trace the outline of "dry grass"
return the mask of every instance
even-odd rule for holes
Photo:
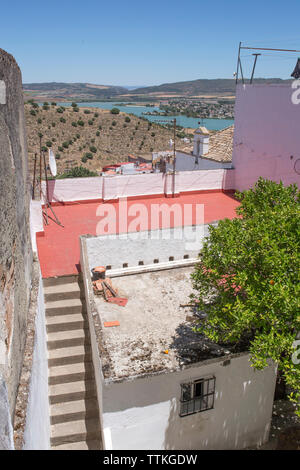
[[[58,106],[50,106],[49,110],[45,110],[40,107],[34,117],[31,113],[34,108],[29,104],[25,104],[25,112],[27,127],[27,135],[29,159],[29,168],[32,173],[35,152],[39,152],[39,132],[43,134],[42,145],[46,146],[47,141],[51,143],[54,154],[58,154],[57,163],[59,173],[76,166],[81,165],[93,171],[100,171],[104,165],[123,161],[127,161],[128,154],[139,155],[151,159],[151,151],[166,150],[173,132],[156,124],[151,124],[146,120],[130,115],[130,123],[125,122],[126,114],[112,115],[110,111],[92,108],[79,108],[79,112],[74,112],[72,108],[66,108],[62,114],[57,112]],[[83,164],[81,160],[85,153],[91,153],[94,157]],[[71,142],[67,148],[61,149],[64,142]],[[90,147],[96,147],[96,153],[90,152]],[[77,125],[79,120],[84,121],[84,126]],[[66,122],[61,122],[62,117]],[[87,115],[85,111],[91,112]],[[76,126],[71,124],[76,122]]]

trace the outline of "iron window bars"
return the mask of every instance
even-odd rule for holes
[[[215,377],[213,376],[208,378],[196,380],[188,383],[181,384],[180,416],[181,417],[212,409],[213,409],[214,405],[215,383]]]

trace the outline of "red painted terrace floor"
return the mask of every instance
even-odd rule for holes
[[[157,197],[132,200],[127,201],[127,210],[121,207],[121,212],[119,202],[109,203],[97,202],[83,203],[79,202],[53,207],[56,215],[64,227],[59,226],[51,220],[48,226],[44,225],[45,235],[37,237],[38,254],[43,278],[80,273],[80,257],[79,236],[84,234],[99,235],[107,233],[108,227],[99,227],[99,223],[105,215],[104,210],[115,212],[116,216],[109,220],[118,221],[110,227],[110,233],[120,233],[128,230],[124,226],[125,220],[130,231],[171,227],[183,225],[182,218],[179,224],[171,215],[170,222],[160,220],[159,225],[151,223],[151,205],[156,204],[166,204],[170,206],[174,204],[179,204],[184,212],[184,205],[188,204],[192,205],[192,217],[185,218],[185,225],[190,225],[196,223],[196,204],[204,204],[204,223],[209,223],[226,218],[232,218],[236,216],[235,209],[239,203],[230,195],[220,192],[212,192],[187,195],[182,195],[176,198]],[[130,223],[140,214],[133,210],[142,210],[140,226],[130,227]],[[134,207],[134,203],[140,206]]]

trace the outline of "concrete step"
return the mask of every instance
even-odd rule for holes
[[[90,339],[88,331],[81,328],[82,329],[73,330],[59,331],[49,332],[47,336],[48,336],[47,346],[49,351],[55,349],[62,349],[76,346],[81,345],[90,345]]]
[[[51,426],[51,445],[53,446],[61,445],[67,443],[78,442],[86,440],[95,440],[100,439],[100,428],[98,419],[88,419],[86,420],[81,420],[63,423],[58,424]]]
[[[46,310],[46,317],[56,316],[63,315],[80,313],[85,311],[85,306],[78,297],[74,299],[66,299],[47,302],[45,306]]]
[[[99,415],[97,402],[97,398],[90,398],[77,401],[66,402],[54,404],[51,405],[50,408],[51,424],[56,424],[65,422],[83,420],[91,418],[98,419]]]
[[[88,329],[88,323],[87,316],[82,314],[70,314],[66,315],[60,315],[47,318],[46,327],[48,333],[53,332],[72,330],[84,329]]]
[[[94,374],[92,362],[80,362],[82,363],[70,364],[69,365],[51,366],[49,369],[49,385],[60,384],[79,381],[83,380],[94,379]]]
[[[53,385],[49,385],[49,400],[50,404],[58,403],[62,403],[81,400],[91,398],[96,396],[96,389],[94,380],[82,380],[80,381],[72,382]]]
[[[43,281],[43,286],[45,287],[57,285],[66,284],[76,282],[78,282],[79,277],[77,276],[79,275],[69,275],[65,276],[56,277],[48,278],[44,278]]]
[[[83,295],[81,291],[78,283],[74,282],[72,283],[64,284],[44,287],[44,293],[45,301],[48,302],[62,300],[67,299],[84,298],[84,293]]]
[[[81,441],[73,443],[68,443],[56,446],[53,446],[51,450],[101,450],[102,448],[101,449],[100,438],[99,440],[89,441]]]
[[[79,345],[81,346],[75,346],[73,347],[50,350],[48,354],[48,365],[50,366],[71,364],[81,362],[87,362],[92,360],[91,347],[89,346]]]

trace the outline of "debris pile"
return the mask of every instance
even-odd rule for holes
[[[95,295],[102,295],[106,302],[113,303],[125,307],[129,299],[122,297],[118,296],[117,290],[113,288],[112,284],[111,279],[106,277],[106,269],[102,265],[98,267],[94,267],[92,271],[94,280],[93,281],[93,287]]]

